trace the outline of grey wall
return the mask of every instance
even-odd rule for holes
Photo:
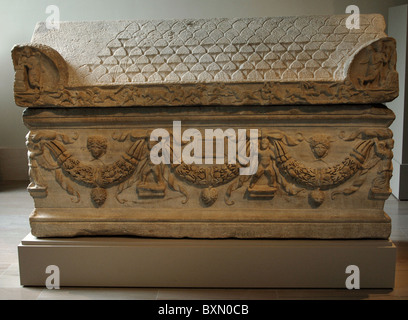
[[[399,97],[386,105],[395,112],[396,118],[390,128],[394,134],[394,139],[395,143],[393,153],[394,153],[393,164],[394,169],[393,176],[391,180],[391,187],[394,195],[399,199],[404,200],[408,200],[408,113],[406,109],[408,108],[408,94],[407,70],[408,66],[407,61],[408,20],[408,5],[403,5],[390,8],[389,13],[389,23],[388,32],[390,36],[396,39],[397,43],[397,70],[399,74]]]
[[[347,5],[353,4],[359,6],[361,13],[380,13],[387,17],[389,7],[408,3],[408,0],[249,0],[110,0],[7,0],[0,0],[0,124],[0,151],[12,148],[24,148],[26,130],[21,121],[22,108],[15,106],[13,99],[13,84],[14,72],[11,61],[10,50],[14,44],[29,42],[35,25],[37,21],[45,21],[48,15],[44,12],[47,6],[53,4],[59,7],[61,20],[70,20],[74,21],[87,20],[149,19],[186,18],[237,17],[280,16],[334,14],[344,14]]]

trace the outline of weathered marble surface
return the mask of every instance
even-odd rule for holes
[[[30,131],[27,137],[32,181],[28,189],[35,200],[35,210],[30,218],[33,234],[37,236],[110,235],[130,235],[164,237],[222,238],[227,237],[250,238],[387,238],[390,233],[390,220],[383,210],[384,202],[390,194],[389,179],[392,174],[392,132],[387,128],[394,118],[393,112],[382,106],[360,106],[322,109],[316,106],[278,107],[272,109],[237,107],[188,109],[144,108],[86,109],[43,109],[27,108],[23,119]],[[251,176],[239,175],[240,164],[166,164],[152,165],[149,156],[149,133],[152,128],[162,127],[172,132],[172,119],[181,120],[183,132],[186,128],[196,128],[202,131],[209,128],[259,128],[259,164],[257,173]]]
[[[383,210],[385,201],[391,193],[389,182],[392,175],[392,132],[388,129],[395,115],[381,103],[394,99],[398,94],[398,75],[396,71],[395,41],[384,33],[384,19],[378,15],[361,15],[361,30],[350,30],[345,27],[346,16],[325,16],[277,18],[94,22],[62,22],[60,30],[46,30],[43,23],[37,26],[31,44],[14,47],[12,54],[15,70],[15,99],[18,106],[27,107],[22,118],[30,131],[27,136],[30,183],[28,190],[35,200],[35,209],[30,218],[33,235],[41,237],[89,235],[129,235],[155,237],[230,238],[291,238],[334,239],[388,238],[391,231],[390,219]],[[203,135],[205,129],[258,129],[258,169],[253,175],[239,175],[240,164],[194,164],[179,163],[153,164],[149,154],[155,143],[150,140],[150,133],[157,128],[166,128],[174,141],[173,121],[181,121],[182,129],[195,128]]]
[[[340,103],[378,103],[390,101],[398,95],[398,79],[395,69],[395,41],[384,34],[385,23],[381,15],[360,15],[360,29],[348,29],[345,24],[347,15],[331,16],[181,20],[93,22],[62,22],[59,30],[47,30],[44,23],[38,23],[30,45],[14,47],[13,56],[16,72],[15,97],[17,104],[24,107],[56,105],[70,107],[91,106],[218,105],[327,104]],[[41,71],[34,70],[39,63]]]

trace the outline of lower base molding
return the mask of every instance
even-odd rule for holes
[[[128,237],[90,237],[38,239],[30,234],[23,239],[18,247],[21,286],[45,286],[50,273],[47,266],[57,266],[59,273],[59,286],[134,287],[256,288],[346,288],[346,281],[351,274],[346,270],[349,265],[358,267],[360,288],[393,288],[395,279],[396,247],[390,240],[274,240],[206,239],[159,239]]]
[[[338,215],[332,212],[323,211],[319,213],[295,210],[254,210],[250,211],[238,209],[232,212],[220,210],[209,211],[195,209],[193,218],[190,210],[179,209],[175,210],[163,208],[162,210],[132,208],[124,209],[114,209],[48,208],[36,208],[30,216],[31,233],[38,238],[55,237],[97,236],[130,236],[160,238],[183,238],[216,239],[236,238],[241,239],[388,239],[391,233],[391,220],[386,213],[360,210],[350,210],[350,212],[342,212]]]
[[[381,239],[390,234],[391,226],[387,223],[348,222],[340,223],[295,223],[271,222],[255,223],[201,222],[125,222],[95,222],[79,222],[59,223],[36,222],[31,223],[32,231],[39,237],[55,237],[62,236],[66,237],[104,235],[115,235],[124,236],[181,238],[218,239],[232,238],[245,239],[339,239],[345,238],[358,239]]]

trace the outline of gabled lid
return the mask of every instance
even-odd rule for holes
[[[24,107],[37,106],[168,106],[191,105],[269,105],[302,104],[377,103],[393,100],[398,94],[398,76],[395,70],[396,59],[395,41],[384,33],[385,25],[383,17],[379,15],[360,15],[360,29],[350,29],[346,27],[347,15],[316,16],[220,19],[70,22],[61,22],[59,30],[47,30],[45,23],[38,23],[29,45],[13,47],[13,59],[16,72],[15,87],[15,99],[17,104]]]

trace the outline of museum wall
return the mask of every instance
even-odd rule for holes
[[[68,1],[58,0],[49,1],[43,0],[22,0],[10,1],[0,0],[0,26],[1,30],[0,63],[0,107],[1,111],[0,124],[0,180],[27,180],[25,152],[25,136],[27,131],[22,123],[21,116],[23,109],[15,105],[13,97],[13,90],[14,72],[12,64],[10,51],[14,44],[29,43],[36,21],[45,21],[50,14],[45,12],[48,5],[57,5],[60,11],[60,20],[65,21],[100,20],[153,19],[186,18],[235,17],[251,17],[274,16],[309,15],[344,14],[347,6],[351,4],[359,6],[361,13],[382,13],[387,20],[389,8],[395,6],[408,3],[408,0],[284,0],[178,0],[119,0],[115,1],[101,0],[96,1],[72,0]]]

